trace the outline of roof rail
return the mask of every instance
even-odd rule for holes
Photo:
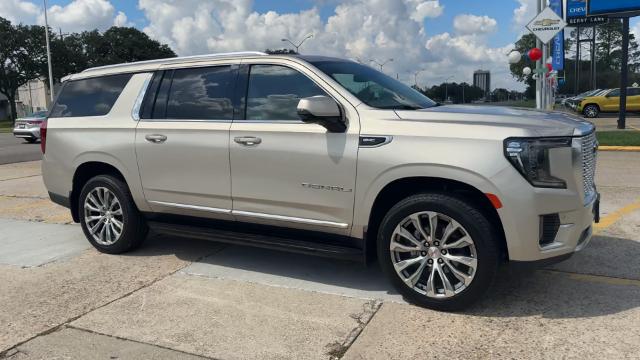
[[[106,69],[117,68],[127,66],[160,63],[169,63],[185,61],[185,60],[190,61],[204,60],[222,58],[228,57],[245,56],[255,55],[264,56],[269,54],[257,51],[242,51],[240,52],[233,52],[209,54],[198,55],[178,57],[157,59],[135,62],[117,64],[94,67],[83,70],[82,73],[89,71]]]

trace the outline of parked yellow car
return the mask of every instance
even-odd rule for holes
[[[596,96],[585,97],[577,106],[576,110],[588,118],[597,118],[600,112],[618,112],[620,109],[620,89],[610,89],[610,90],[600,93]],[[628,89],[627,94],[627,111],[640,111],[640,87],[633,87]]]

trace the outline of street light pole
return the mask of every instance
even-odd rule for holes
[[[418,74],[424,71],[424,69],[420,70],[419,70],[414,73],[414,79],[415,87],[418,88],[418,84],[417,79]]]
[[[445,104],[448,99],[448,81],[454,77],[455,76],[452,76],[448,77],[445,81],[445,100],[444,98]]]
[[[54,100],[53,78],[52,69],[51,55],[50,48],[49,31],[47,13],[47,1],[43,0],[44,6],[45,30],[46,45],[48,65],[48,74],[49,80],[50,98],[52,104]]]
[[[313,37],[313,34],[309,34],[304,38],[296,45],[295,43],[290,40],[286,38],[282,38],[281,41],[290,43],[296,49],[296,53],[300,54],[299,53],[299,47],[308,39]]]
[[[378,61],[374,59],[371,59],[368,61],[376,63],[380,68],[380,72],[384,71],[383,70],[383,66],[390,62],[391,62],[395,59],[392,58],[390,58],[385,61],[381,63]]]

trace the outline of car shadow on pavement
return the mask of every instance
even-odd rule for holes
[[[589,246],[566,261],[546,269],[525,271],[509,266],[502,266],[494,284],[482,300],[463,313],[468,315],[487,317],[513,317],[540,316],[544,318],[577,318],[603,316],[613,314],[640,307],[640,242],[615,237],[595,236]],[[152,236],[141,249],[129,255],[134,256],[147,256],[173,254],[182,259],[195,262],[181,271],[182,274],[249,282],[370,299],[404,302],[385,278],[377,264],[368,266],[358,263],[250,247],[231,245],[166,236]]]

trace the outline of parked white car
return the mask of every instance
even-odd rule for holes
[[[30,143],[34,143],[40,139],[40,127],[42,123],[47,116],[49,110],[42,110],[34,113],[26,117],[19,118],[15,121],[15,125],[13,131],[14,136],[18,138],[22,138]]]

